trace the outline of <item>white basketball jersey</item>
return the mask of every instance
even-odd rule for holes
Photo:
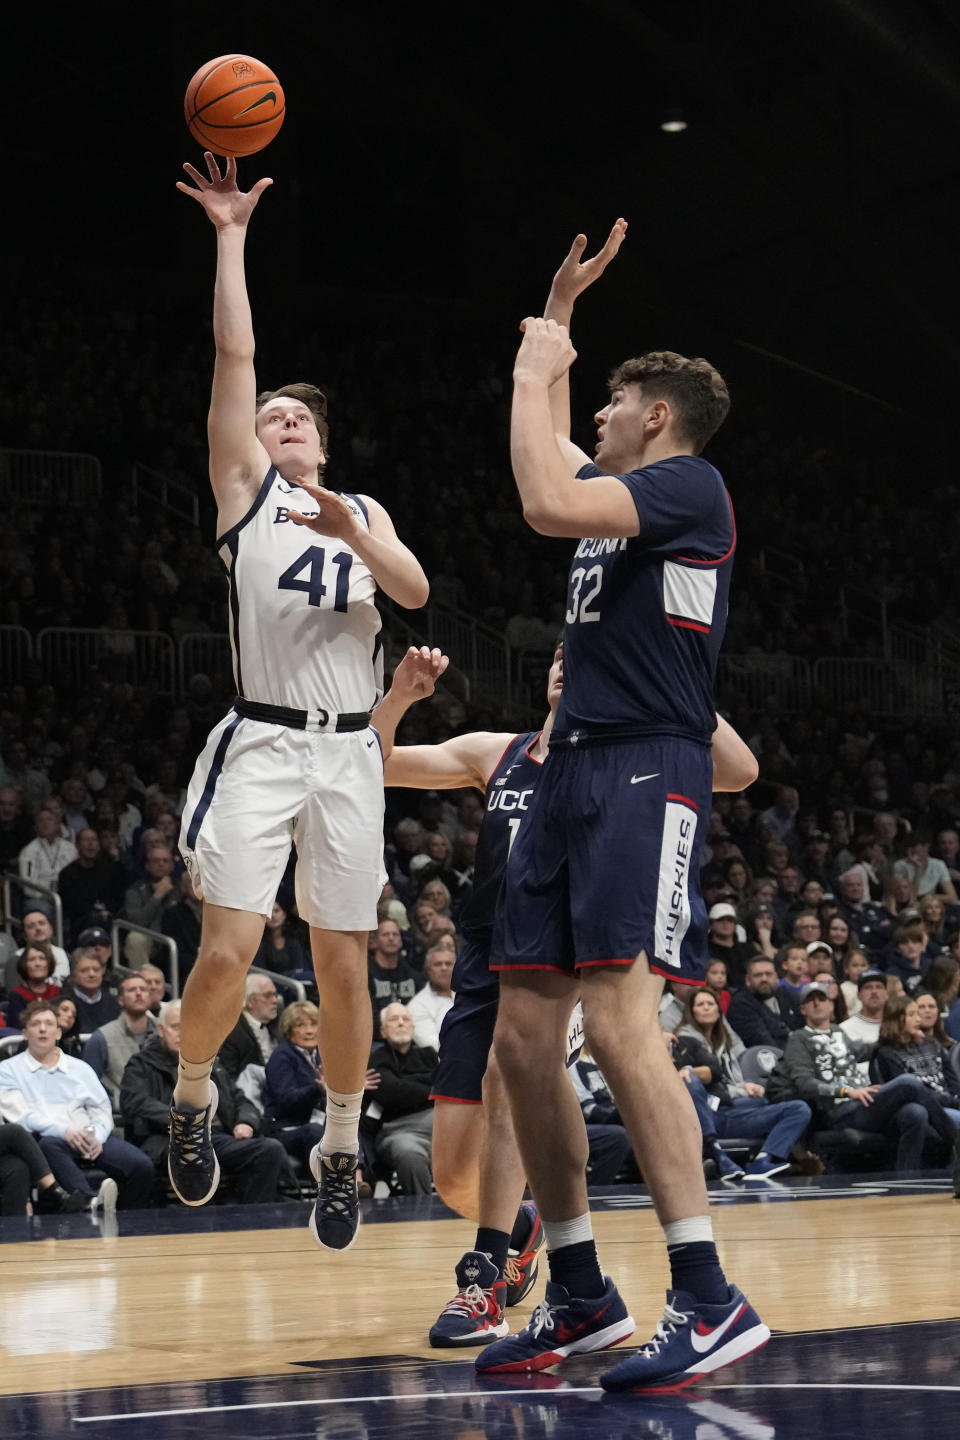
[[[369,711],[382,697],[381,619],[374,603],[376,584],[365,562],[342,540],[317,534],[289,520],[291,510],[316,515],[316,503],[301,487],[285,482],[271,465],[251,507],[243,519],[217,539],[217,548],[229,575],[229,629],[237,694],[252,701],[306,710],[324,709],[332,713]],[[354,495],[342,496],[363,525],[369,528],[367,509]]]

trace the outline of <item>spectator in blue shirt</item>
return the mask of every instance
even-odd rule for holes
[[[114,1209],[118,1199],[122,1206],[130,1208],[147,1205],[154,1185],[153,1167],[148,1157],[136,1147],[113,1136],[113,1115],[109,1098],[92,1068],[82,1061],[63,1054],[59,1047],[60,1029],[52,1002],[38,1001],[28,1006],[22,1018],[28,1050],[0,1064],[0,1119],[21,1125],[35,1136],[58,1183],[68,1192],[78,1191],[87,1197],[90,1208]],[[108,1177],[95,1192],[87,1173],[92,1162]]]

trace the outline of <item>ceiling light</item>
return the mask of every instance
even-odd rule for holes
[[[665,113],[660,125],[661,130],[666,133],[673,134],[681,133],[687,129],[687,121],[681,109],[668,109]]]

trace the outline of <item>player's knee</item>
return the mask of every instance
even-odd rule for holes
[[[366,970],[355,963],[353,956],[336,951],[314,951],[314,966],[318,987],[324,992],[334,992],[344,995],[352,995],[361,991],[368,993],[368,983]]]
[[[249,967],[251,957],[245,953],[240,945],[225,937],[202,948],[194,969],[214,984],[220,981],[233,981],[240,975],[245,976]]]

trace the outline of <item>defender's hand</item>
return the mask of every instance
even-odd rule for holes
[[[553,279],[547,308],[552,311],[553,306],[571,309],[576,298],[602,275],[607,266],[618,252],[626,233],[627,221],[620,217],[614,224],[604,245],[596,255],[585,261],[581,259],[587,244],[587,237],[583,234],[576,235],[570,250]]]
[[[569,338],[567,328],[553,320],[529,317],[522,322],[523,337],[514,366],[514,381],[533,380],[549,386],[564,375],[576,358],[576,352]]]
[[[449,665],[449,659],[440,649],[423,646],[409,648],[395,669],[389,693],[412,703],[431,696],[434,692],[436,684]]]

